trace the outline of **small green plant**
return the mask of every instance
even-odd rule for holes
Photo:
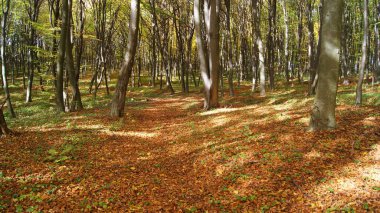
[[[249,175],[245,174],[241,174],[231,173],[226,177],[225,176],[224,180],[228,180],[234,183],[237,182],[238,179],[247,180],[249,177]]]
[[[119,119],[119,120],[112,123],[109,129],[111,131],[119,131],[123,129],[124,123],[124,119]]]
[[[241,202],[244,202],[251,201],[251,202],[255,200],[256,199],[256,195],[252,195],[244,196],[237,195],[236,198],[238,200]]]

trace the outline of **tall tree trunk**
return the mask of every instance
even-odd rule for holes
[[[281,0],[281,4],[283,8],[284,18],[285,35],[284,36],[284,47],[285,67],[284,65],[285,71],[285,75],[287,83],[288,83],[290,78],[289,73],[290,60],[289,59],[289,27],[288,12],[286,6],[286,0]]]
[[[310,124],[310,131],[319,130],[334,129],[336,125],[335,113],[337,88],[339,69],[339,55],[341,39],[342,23],[342,18],[344,6],[343,0],[325,0],[323,6],[323,16],[321,50],[318,67],[319,79],[316,91],[316,95],[311,115]]]
[[[277,4],[277,0],[269,0],[269,3],[268,8],[269,6],[268,17],[269,27],[267,37],[267,65],[269,72],[269,77],[270,89],[273,90],[275,89],[275,72],[274,68],[275,58],[275,43],[274,38],[275,40],[276,26],[276,16]]]
[[[70,108],[70,111],[82,110],[83,108],[79,86],[79,81],[78,83],[79,77],[79,72],[75,69],[74,65],[73,52],[72,54],[73,49],[73,45],[71,37],[72,37],[72,31],[71,24],[68,25],[66,40],[65,55],[66,53],[66,70],[67,70],[71,88],[73,95]],[[68,0],[68,18],[67,16],[68,23],[71,23],[72,17],[72,0]]]
[[[308,69],[310,77],[309,80],[309,95],[313,94],[312,93],[312,85],[316,76],[316,72],[314,68],[315,52],[315,46],[314,27],[313,16],[312,14],[314,6],[314,1],[316,0],[308,0],[306,6],[307,25],[308,31],[308,38],[309,42],[308,47]]]
[[[253,15],[255,22],[254,24],[255,28],[255,42],[257,46],[259,54],[258,63],[259,63],[258,67],[259,71],[260,85],[260,93],[261,97],[266,95],[266,91],[265,87],[266,83],[266,78],[264,60],[264,55],[265,55],[263,42],[262,39],[260,26],[261,18],[261,4],[260,0],[252,0],[252,9]]]
[[[194,17],[196,36],[196,41],[198,49],[198,53],[200,61],[200,66],[202,79],[204,83],[205,90],[205,94],[204,109],[208,110],[214,107],[218,107],[219,105],[218,101],[219,77],[219,9],[219,0],[208,0],[205,2],[202,0],[194,0]],[[207,43],[207,50],[206,50],[202,36],[202,23],[201,6],[203,2],[204,10],[203,10],[205,19]]]
[[[359,78],[357,87],[356,92],[356,105],[359,106],[362,104],[362,89],[364,77],[364,72],[367,66],[367,56],[368,48],[369,36],[368,17],[368,0],[363,0],[364,6],[364,13],[363,17],[364,21],[363,37],[362,50],[362,54],[360,66],[359,71]]]
[[[136,52],[138,40],[140,12],[140,0],[131,0],[131,11],[129,29],[128,45],[128,49],[124,60],[122,68],[121,67],[119,78],[116,87],[115,95],[114,96],[111,107],[111,117],[122,117],[124,113],[126,94],[128,84],[131,74],[134,63]]]
[[[16,117],[12,104],[9,90],[8,85],[7,74],[7,70],[6,49],[7,41],[6,43],[7,35],[7,30],[8,32],[7,26],[8,16],[10,8],[10,0],[6,0],[6,2],[3,1],[2,8],[2,17],[1,26],[2,30],[1,39],[1,55],[2,75],[2,81],[5,95],[7,98],[7,105],[10,115],[14,118]]]
[[[226,27],[227,37],[227,41],[225,46],[227,47],[227,72],[228,76],[229,92],[230,96],[234,96],[234,92],[233,75],[233,63],[232,44],[233,44],[231,36],[231,4],[230,0],[225,0],[226,7],[227,11],[226,16]]]
[[[64,82],[64,64],[65,54],[68,32],[69,21],[68,18],[68,1],[70,0],[63,0],[62,5],[62,18],[61,29],[60,42],[58,50],[57,63],[57,70],[56,74],[57,78],[56,97],[56,103],[59,110],[63,112],[65,111],[64,98],[63,94]]]
[[[376,15],[375,23],[376,21],[375,28],[375,32],[374,30],[375,38],[375,55],[374,53],[375,61],[374,59],[375,63],[374,74],[376,82],[380,82],[380,28],[379,30],[380,26],[380,3],[378,3],[377,7],[376,5],[376,10],[375,17]]]

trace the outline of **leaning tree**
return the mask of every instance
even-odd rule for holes
[[[120,72],[116,87],[115,95],[114,95],[111,107],[111,117],[122,117],[124,113],[126,94],[128,83],[131,75],[135,57],[136,53],[138,38],[139,29],[140,5],[140,0],[131,0],[131,15],[129,29],[128,45],[128,49]]]

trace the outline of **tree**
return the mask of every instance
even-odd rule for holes
[[[0,137],[5,135],[5,136],[10,134],[12,133],[10,129],[7,126],[7,124],[4,117],[3,110],[4,105],[7,101],[6,99],[0,106]],[[5,98],[7,99],[10,97]]]
[[[2,17],[1,26],[2,30],[1,39],[1,55],[2,75],[3,84],[5,95],[7,97],[7,105],[10,115],[14,118],[16,117],[12,104],[10,96],[9,87],[8,89],[7,70],[6,50],[7,40],[7,25],[8,17],[10,6],[10,0],[2,0]]]
[[[362,47],[362,55],[359,70],[359,78],[357,87],[356,92],[356,105],[359,106],[362,104],[362,91],[364,76],[364,72],[367,66],[367,58],[368,48],[369,36],[368,17],[368,0],[363,0],[364,6],[363,8],[364,12],[363,16],[364,26],[363,38]]]
[[[43,2],[43,0],[27,0],[28,5],[27,8],[27,13],[29,18],[29,22],[27,27],[29,32],[28,31],[29,35],[28,41],[29,39],[28,56],[28,82],[26,94],[26,102],[32,102],[32,91],[34,76],[34,71],[36,67],[37,58],[37,54],[34,48],[35,47],[37,47],[36,30],[34,25],[33,27],[33,23],[36,23],[38,19],[40,11],[40,8]]]
[[[260,0],[252,0],[252,9],[253,24],[255,27],[255,33],[254,31],[255,37],[255,44],[256,48],[253,49],[257,49],[259,54],[258,61],[258,66],[260,78],[260,95],[265,97],[266,93],[265,87],[266,83],[266,78],[264,61],[264,57],[265,53],[264,52],[264,48],[261,34],[260,25],[261,20],[260,16],[261,8],[261,4]]]
[[[128,48],[119,76],[116,87],[115,95],[114,96],[111,107],[111,117],[122,117],[124,113],[126,94],[128,84],[131,74],[134,63],[135,56],[137,47],[139,28],[140,6],[140,0],[131,0],[131,12],[129,28]]]
[[[340,43],[342,27],[342,18],[344,5],[343,0],[324,0],[323,7],[322,33],[321,48],[321,52],[319,58],[318,70],[319,76],[318,84],[316,90],[316,95],[311,115],[310,126],[310,131],[319,130],[334,129],[336,125],[335,113],[336,103],[337,86],[339,70],[339,59]]]
[[[79,86],[79,68],[75,69],[74,66],[73,50],[72,35],[72,30],[73,30],[70,23],[71,23],[72,17],[72,0],[68,0],[68,17],[67,17],[69,25],[67,30],[66,43],[65,49],[66,65],[66,70],[67,70],[71,88],[73,95],[70,108],[70,111],[74,111],[83,109],[83,108]]]
[[[380,1],[376,7],[375,19],[375,23],[376,21],[374,33],[375,35],[375,57],[374,64],[375,62],[374,68],[374,72],[375,80],[378,82],[380,82],[380,32],[379,28],[380,24]]]
[[[64,71],[64,67],[65,55],[69,24],[69,20],[68,17],[69,13],[68,2],[70,0],[63,0],[62,5],[62,17],[61,30],[60,41],[58,49],[57,64],[56,79],[57,83],[56,88],[56,101],[58,109],[63,112],[65,111],[64,99],[63,95]]]
[[[229,92],[230,96],[234,96],[234,92],[233,75],[233,54],[232,49],[233,49],[232,45],[233,45],[231,33],[231,1],[229,0],[225,0],[226,10],[226,24],[227,40],[226,44],[227,60],[227,70],[228,78]]]
[[[219,64],[219,6],[220,4],[219,0],[194,0],[194,17],[196,36],[196,41],[198,49],[198,54],[200,62],[200,67],[202,79],[204,84],[205,94],[204,109],[209,110],[212,108],[219,106],[218,97]],[[204,7],[204,19],[206,39],[207,44],[205,45],[203,38],[201,7],[202,4]]]

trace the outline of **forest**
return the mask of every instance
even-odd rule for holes
[[[1,66],[0,107],[0,212],[348,212],[379,212],[380,206],[380,0],[1,0],[0,61]]]

